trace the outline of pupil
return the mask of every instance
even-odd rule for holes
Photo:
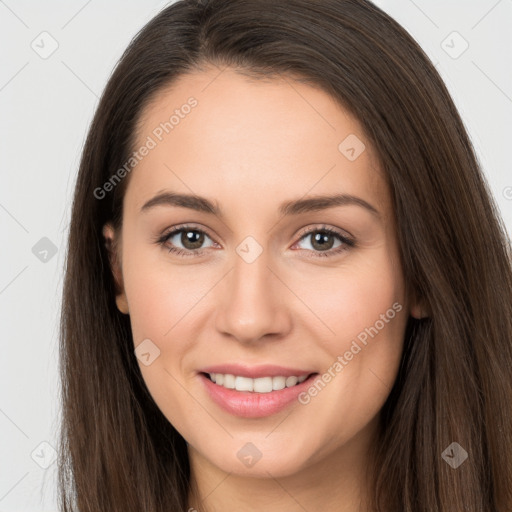
[[[333,239],[331,234],[325,233],[321,233],[319,232],[314,235],[313,240],[313,247],[317,248],[321,250],[327,250],[331,248],[332,248],[332,241],[330,245],[326,243],[329,238]],[[316,247],[314,246],[319,245]]]
[[[182,238],[181,242],[186,248],[191,250],[199,248],[203,244],[204,238],[204,234],[196,231],[187,231],[182,233]]]

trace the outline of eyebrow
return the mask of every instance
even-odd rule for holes
[[[380,219],[380,213],[374,206],[361,198],[348,194],[336,194],[334,195],[319,195],[305,199],[292,200],[282,203],[278,210],[279,214],[283,216],[297,215],[308,212],[320,211],[339,206],[354,205],[359,206],[365,209],[375,216]],[[223,219],[223,214],[221,209],[217,202],[212,201],[204,197],[190,194],[180,194],[169,191],[162,191],[148,201],[142,206],[140,211],[145,212],[157,206],[174,206],[188,208],[196,211],[215,215]]]

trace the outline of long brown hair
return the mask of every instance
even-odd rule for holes
[[[296,76],[315,84],[334,97],[361,122],[368,140],[374,147],[391,188],[404,276],[409,292],[426,303],[428,318],[408,320],[402,362],[396,382],[381,412],[380,440],[371,458],[372,510],[386,512],[512,511],[512,280],[510,243],[460,117],[438,73],[417,43],[389,16],[369,2],[361,0],[181,0],[165,8],[140,31],[123,54],[102,95],[84,147],[75,189],[69,237],[61,321],[61,373],[63,414],[59,454],[59,491],[62,511],[98,512],[185,511],[191,477],[186,442],[161,413],[145,386],[134,353],[129,317],[118,312],[115,302],[115,287],[101,228],[110,220],[118,230],[122,221],[122,203],[129,175],[100,199],[96,193],[130,157],[139,116],[154,94],[184,74],[205,64],[228,66],[255,77]],[[455,469],[441,455],[455,441],[468,453],[468,459]]]

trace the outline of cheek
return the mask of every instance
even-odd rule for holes
[[[323,322],[330,332],[324,329],[328,336],[321,336],[334,350],[343,350],[346,343],[377,322],[391,309],[388,316],[394,318],[396,311],[392,307],[394,303],[400,304],[404,310],[403,280],[401,271],[392,256],[382,249],[355,263],[342,264],[334,273],[331,268],[328,275],[326,273],[323,280],[318,280],[316,275],[311,281],[302,281],[302,289],[298,292],[307,298],[307,305]],[[389,321],[383,329],[380,321],[378,325],[383,332],[400,331],[399,322]]]
[[[162,412],[179,431],[187,432],[192,429],[188,421],[201,421],[200,410],[193,409],[193,402],[185,389],[189,387],[190,372],[182,372],[187,365],[189,354],[197,338],[194,333],[198,323],[193,319],[200,311],[203,298],[211,287],[207,280],[207,273],[185,271],[185,267],[170,264],[162,257],[157,261],[150,252],[134,251],[124,259],[123,274],[125,281],[125,290],[128,297],[134,348],[149,338],[154,345],[150,345],[152,362],[147,365],[138,359],[139,367],[147,389]]]
[[[378,411],[387,397],[396,377],[402,353],[404,333],[407,319],[402,274],[394,259],[388,253],[382,252],[359,266],[354,266],[329,286],[325,292],[325,296],[330,298],[325,319],[335,333],[330,337],[323,337],[325,350],[329,353],[331,371],[336,377],[331,379],[337,383],[329,387],[333,403],[347,403],[347,396],[358,397],[347,410],[358,411],[363,416],[370,417]]]
[[[156,260],[154,255],[156,251],[152,249],[151,251],[141,251],[132,253],[124,262],[123,273],[125,280],[125,288],[129,303],[130,315],[134,341],[135,345],[145,338],[159,340],[163,344],[182,328],[183,324],[187,325],[187,315],[198,307],[212,285],[208,280],[208,272],[192,272],[189,267],[174,265],[165,260],[165,255],[160,254]]]
[[[317,338],[327,356],[325,372],[330,368],[331,377],[326,376],[326,380],[337,382],[333,385],[329,385],[333,403],[346,402],[348,396],[357,396],[361,399],[351,405],[354,411],[363,408],[366,413],[361,410],[361,414],[375,414],[386,398],[395,380],[402,352],[405,327],[407,319],[402,273],[391,253],[382,250],[374,252],[373,257],[341,270],[338,278],[328,280],[320,293],[316,293],[312,298],[322,320],[332,332]]]
[[[317,433],[319,438],[330,439],[330,444],[318,448],[317,457],[347,441],[374,418],[385,402],[395,381],[402,354],[403,338],[407,316],[404,301],[401,273],[387,256],[375,259],[340,273],[339,279],[331,279],[321,293],[315,294],[316,306],[323,311],[319,315],[333,332],[316,339],[326,355],[323,371],[317,380],[300,398],[309,415],[317,419]],[[301,428],[298,421],[295,428]]]

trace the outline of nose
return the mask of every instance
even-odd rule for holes
[[[292,324],[290,312],[287,306],[289,302],[291,293],[277,276],[274,269],[269,268],[265,250],[255,261],[249,263],[236,254],[234,258],[234,266],[231,270],[218,285],[216,327],[221,334],[232,336],[241,343],[248,344],[255,342],[266,336],[273,339],[282,337],[291,330]]]

